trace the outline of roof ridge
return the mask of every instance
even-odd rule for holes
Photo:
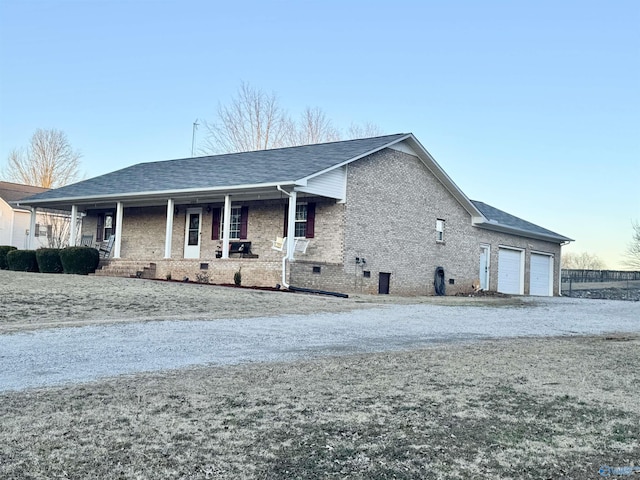
[[[240,155],[253,153],[270,152],[274,152],[291,149],[301,148],[305,148],[342,143],[347,143],[357,141],[380,139],[387,137],[398,137],[408,135],[408,133],[396,133],[394,134],[382,135],[343,140],[337,140],[333,141],[290,146],[264,149],[260,149],[234,152],[230,152],[192,157],[185,157],[170,159],[158,160],[147,162],[142,162],[131,166],[144,164],[146,165],[156,163],[187,160],[217,157],[223,157],[235,155]]]

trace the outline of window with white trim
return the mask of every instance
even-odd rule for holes
[[[110,236],[114,233],[114,230],[113,225],[114,215],[110,213],[108,213],[104,215],[104,229],[103,238],[104,240],[108,240]]]
[[[437,219],[436,222],[436,241],[439,242],[444,242],[444,234],[445,220],[443,219]]]
[[[235,207],[231,207],[230,226],[230,234],[229,238],[235,240],[240,239],[241,225],[241,217],[242,207],[238,206],[233,206]],[[221,215],[220,222],[220,238],[222,238],[224,230],[224,220],[223,215]]]
[[[295,224],[295,237],[306,237],[307,227],[307,215],[308,211],[307,208],[307,204],[300,204],[300,203],[296,205]]]

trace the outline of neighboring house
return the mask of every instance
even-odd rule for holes
[[[37,215],[32,242],[30,245],[31,213],[30,208],[17,207],[15,203],[23,199],[48,190],[44,188],[7,182],[0,181],[0,245],[9,245],[21,249],[34,249],[50,246],[50,241],[56,232],[53,214],[43,212]],[[59,213],[54,218],[58,218]]]
[[[572,240],[477,201],[470,201],[411,133],[287,148],[139,164],[72,185],[38,194],[22,202],[26,205],[70,210],[86,214],[81,232],[99,242],[114,234],[115,240],[105,272],[141,271],[146,264],[145,277],[210,280],[214,283],[233,283],[233,273],[241,271],[243,285],[272,286],[279,284],[331,291],[423,295],[435,294],[434,279],[443,280],[447,294],[472,291],[474,284],[484,289],[516,294],[559,295],[561,245]],[[442,276],[436,276],[436,268],[442,267]]]

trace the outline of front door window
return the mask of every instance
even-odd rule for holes
[[[184,251],[184,258],[200,258],[200,246],[202,210],[201,208],[188,208],[186,212],[185,232]]]
[[[188,245],[192,246],[194,245],[198,245],[199,241],[200,223],[200,213],[189,213],[189,220],[188,225],[189,223],[188,240]]]

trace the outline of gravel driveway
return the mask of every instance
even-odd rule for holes
[[[427,305],[390,305],[348,312],[216,320],[159,321],[62,328],[0,335],[0,391],[15,390],[89,381],[104,377],[141,372],[166,370],[198,365],[221,365],[254,362],[284,361],[329,355],[422,348],[429,345],[507,337],[599,334],[609,332],[640,332],[640,303],[559,298],[539,298],[523,307],[453,306]]]

